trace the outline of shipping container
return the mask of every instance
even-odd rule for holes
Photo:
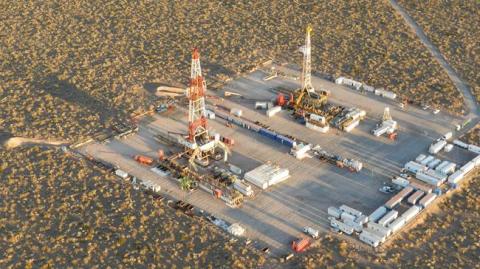
[[[420,212],[421,208],[422,207],[418,206],[415,205],[411,207],[408,210],[403,213],[401,217],[404,218],[405,222],[408,222]]]
[[[332,207],[328,207],[328,215],[333,216],[335,218],[340,218],[342,211],[339,209],[335,207],[331,206]]]
[[[434,168],[442,162],[440,159],[434,159],[434,160],[428,163],[427,166],[428,167],[432,169]]]
[[[324,126],[323,127],[312,123],[313,122],[307,121],[306,120],[305,125],[306,127],[310,129],[314,130],[321,133],[327,133],[329,130],[329,125],[327,124]]]
[[[402,217],[400,217],[398,218],[388,225],[388,228],[390,228],[392,232],[393,233],[394,233],[402,228],[405,224],[406,223],[404,218]]]
[[[424,192],[425,193],[430,193],[432,192],[432,188],[429,185],[423,184],[416,182],[412,182],[411,181],[410,186],[416,190],[420,190]]]
[[[448,181],[450,183],[455,184],[459,182],[463,179],[465,174],[467,174],[462,170],[457,170],[457,171],[453,173],[453,174],[449,176]]]
[[[455,140],[454,139],[453,144],[459,147],[464,149],[468,149],[469,144],[468,146],[468,144],[463,142],[459,140]]]
[[[373,92],[375,91],[374,87],[363,84],[365,85],[362,86],[363,90],[364,90],[368,92]]]
[[[236,180],[233,185],[235,189],[239,191],[241,193],[246,196],[253,196],[254,193],[251,186],[245,182],[244,181]]]
[[[386,234],[383,233],[377,230],[372,229],[367,227],[368,228],[363,229],[362,232],[365,232],[373,236],[375,236],[379,239],[381,243],[385,242],[387,237]]]
[[[369,219],[371,222],[375,222],[377,221],[384,216],[387,212],[387,208],[383,206],[381,206],[378,208],[373,212],[369,215]]]
[[[424,171],[428,168],[427,167],[418,163],[411,161],[407,163],[406,163],[404,167],[407,170],[412,173],[415,173],[419,171]]]
[[[394,93],[390,91],[384,91],[382,94],[383,97],[390,99],[396,99],[397,95]]]
[[[378,221],[378,225],[379,224],[383,226],[385,226],[387,225],[398,217],[398,211],[394,210],[391,210],[383,217]]]
[[[373,247],[377,247],[380,243],[380,239],[378,237],[374,236],[367,232],[363,232],[359,235],[359,239],[363,242],[366,243],[371,246]]]
[[[475,163],[471,161],[470,161],[460,168],[461,170],[465,172],[465,174],[469,173],[473,168],[474,170],[475,164]]]
[[[472,144],[469,144],[468,146],[468,150],[477,154],[480,154],[480,147]]]
[[[427,156],[423,154],[421,154],[414,160],[418,163],[419,163],[424,160]]]
[[[409,204],[414,205],[415,205],[420,198],[426,193],[422,192],[424,191],[418,190],[410,196],[407,201]]]
[[[360,224],[364,224],[368,222],[369,219],[368,216],[362,215],[363,216],[356,217],[355,222]]]
[[[344,222],[349,221],[354,222],[355,218],[356,218],[355,216],[350,214],[346,212],[342,212],[340,217]]]
[[[359,119],[355,120],[346,126],[343,127],[343,131],[347,132],[347,133],[352,131],[353,129],[359,125],[359,120],[357,120]]]
[[[437,179],[442,183],[447,179],[447,175],[446,174],[432,169],[428,169],[427,171],[424,171],[424,173]],[[446,167],[444,169],[448,167],[446,165]],[[445,171],[447,171],[446,169]]]
[[[410,181],[402,177],[398,176],[396,176],[396,177],[392,179],[392,183],[399,186],[403,188],[409,185],[410,183]]]
[[[449,151],[450,153],[453,148],[453,144],[447,144],[444,149],[444,151],[448,153]]]
[[[360,211],[350,207],[346,205],[343,205],[339,207],[339,209],[352,215],[356,217],[359,217],[363,215],[364,214]]]
[[[271,117],[275,115],[276,114],[281,111],[281,106],[275,106],[271,108],[270,108],[266,111],[266,115],[269,117]]]
[[[321,123],[321,124],[325,124],[326,122],[326,121],[325,117],[324,117],[320,115],[314,114],[310,114],[310,119]]]
[[[389,128],[390,128],[389,126],[381,125],[381,126],[373,130],[372,134],[375,136],[379,137],[380,136],[386,133]]]
[[[447,142],[445,140],[442,140],[435,142],[430,145],[429,149],[429,153],[434,154],[436,154],[446,146]]]
[[[401,202],[402,200],[412,192],[413,192],[413,188],[411,186],[407,186],[385,203],[385,206],[390,209],[391,209]]]
[[[442,163],[438,165],[435,169],[436,171],[440,171],[451,162],[447,161],[443,161]]]
[[[435,159],[435,157],[431,155],[428,156],[420,162],[420,164],[425,166],[429,163]]]
[[[341,221],[333,218],[330,219],[331,223],[331,226],[335,228],[337,228],[341,231],[348,235],[351,235],[354,231],[352,227],[348,225],[347,225]]]
[[[368,228],[375,231],[379,232],[382,236],[387,237],[391,234],[391,229],[380,224],[373,222],[368,222],[367,224],[367,228]]]
[[[438,172],[440,172],[445,175],[449,175],[453,173],[454,171],[455,173],[456,165],[455,163],[450,163],[447,165]]]
[[[363,228],[363,225],[355,222],[353,221],[348,220],[344,220],[344,223],[349,226],[353,228],[353,230],[357,232],[361,232]]]
[[[417,179],[422,181],[428,184],[435,186],[438,186],[443,182],[437,178],[430,175],[426,174],[423,172],[417,172],[415,176],[416,178]]]
[[[255,109],[267,109],[267,102],[261,102],[257,101],[256,103],[255,101]]]
[[[307,226],[303,228],[303,232],[311,236],[312,238],[317,239],[319,236],[319,231]]]
[[[428,194],[419,201],[419,205],[423,207],[424,208],[426,208],[437,196],[437,195],[433,193],[430,193]]]

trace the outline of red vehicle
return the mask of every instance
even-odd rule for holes
[[[310,240],[307,238],[301,238],[294,241],[293,241],[291,246],[293,251],[297,252],[297,253],[305,251],[311,244]]]
[[[153,163],[153,159],[149,157],[140,155],[135,155],[133,159],[139,163],[146,165],[152,165]]]

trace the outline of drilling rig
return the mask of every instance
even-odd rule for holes
[[[299,111],[299,110],[307,112],[316,113],[321,110],[323,105],[325,105],[327,101],[328,91],[322,90],[316,92],[312,84],[311,79],[311,43],[310,38],[312,30],[311,26],[307,26],[306,31],[305,45],[302,47],[303,57],[303,62],[302,73],[301,78],[302,84],[301,88],[295,91],[294,98],[293,106],[295,111]]]

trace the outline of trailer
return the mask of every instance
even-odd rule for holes
[[[389,212],[383,217],[378,221],[378,225],[379,224],[383,226],[389,225],[387,224],[391,222],[398,217],[398,211],[394,210],[392,210]]]
[[[381,206],[378,208],[373,212],[369,215],[369,218],[370,222],[375,222],[377,221],[387,213],[387,208],[385,206]]]
[[[410,196],[407,201],[409,204],[414,205],[415,205],[418,200],[426,193],[422,192],[424,191],[418,190]]]

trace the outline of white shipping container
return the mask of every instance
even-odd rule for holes
[[[374,94],[379,96],[382,95],[383,91],[384,90],[379,89],[375,89],[374,92]]]
[[[368,228],[375,231],[379,232],[382,236],[387,237],[391,234],[391,229],[388,228],[376,223],[372,222],[368,222],[367,224],[367,228]]]
[[[363,225],[355,222],[353,221],[348,220],[344,220],[344,223],[349,226],[353,228],[353,230],[357,232],[361,232],[363,228]]]
[[[364,231],[374,236],[375,236],[380,239],[381,244],[382,243],[386,241],[386,236],[387,238],[386,234],[384,234],[376,230],[369,228],[364,228],[362,232]]]
[[[383,97],[390,99],[396,99],[397,95],[394,93],[390,91],[384,91],[382,94]]]
[[[271,108],[270,108],[266,111],[266,115],[269,117],[271,117],[275,115],[276,114],[281,111],[281,107],[279,106],[275,106]]]
[[[432,143],[429,148],[429,153],[434,154],[436,154],[446,146],[447,142],[444,140],[440,140],[440,141]]]
[[[447,144],[444,149],[445,152],[451,152],[451,151],[453,148],[453,144]]]
[[[420,156],[419,154],[415,160],[418,164],[419,163],[424,160],[427,156],[423,154],[420,154]]]
[[[257,101],[256,103],[255,101],[255,109],[267,109],[267,102],[261,102]]]
[[[386,214],[387,210],[387,208],[383,206],[381,206],[378,208],[373,212],[369,215],[369,219],[371,222],[375,222],[377,221]]]
[[[434,168],[442,162],[440,159],[436,159],[432,161],[427,164],[428,167],[432,169]]]
[[[457,170],[457,171],[453,173],[453,174],[449,176],[448,181],[449,183],[453,183],[455,184],[461,181],[463,178],[465,174],[466,173],[462,170]]]
[[[326,120],[325,117],[324,117],[320,115],[314,114],[310,114],[310,119],[316,121],[320,122],[321,124],[325,124]]]
[[[450,163],[449,161],[444,161],[434,169],[437,171],[441,171],[444,167]]]
[[[418,163],[411,161],[407,163],[404,168],[410,172],[413,173],[415,173],[419,171],[423,171],[427,170],[427,167]]]
[[[445,175],[449,175],[453,173],[454,171],[455,173],[456,165],[455,163],[449,163],[449,164],[445,166],[445,167],[440,170],[441,173]]]
[[[419,201],[419,205],[425,208],[432,202],[436,199],[437,195],[433,193],[429,193]]]
[[[364,84],[362,87],[364,88],[362,89],[368,92],[373,92],[375,91],[374,87],[370,86]]]
[[[346,223],[347,221],[354,222],[355,218],[355,216],[350,214],[346,212],[342,212],[340,218]]]
[[[344,77],[338,77],[335,81],[336,84],[343,84]]]
[[[389,212],[383,217],[378,221],[378,225],[379,224],[383,226],[385,226],[387,225],[398,217],[398,211],[394,210],[392,210]]]
[[[459,140],[455,140],[454,139],[453,144],[461,148],[468,149],[468,147],[469,145]]]
[[[405,222],[408,222],[420,212],[421,208],[422,207],[418,206],[415,205],[411,207],[408,210],[403,213],[401,217],[405,219]]]
[[[363,215],[358,217],[355,220],[356,223],[360,224],[364,225],[363,224],[367,223],[369,219],[368,220],[368,216]]]
[[[333,216],[335,218],[340,218],[342,211],[339,209],[335,207],[331,206],[332,207],[328,207],[328,215]]]
[[[402,228],[405,224],[406,223],[404,218],[402,217],[400,217],[398,218],[388,225],[388,228],[390,228],[392,232],[393,233],[394,233]]]
[[[438,186],[443,182],[441,181],[435,177],[428,175],[423,172],[417,172],[415,177],[419,180],[420,180],[426,183],[431,185]]]
[[[468,146],[468,150],[477,154],[480,154],[480,147],[472,144],[469,144]]]
[[[359,120],[357,120],[359,119],[355,120],[348,125],[343,128],[344,131],[348,133],[349,132],[350,132],[356,127],[359,125]]]
[[[343,205],[339,207],[339,209],[352,215],[356,217],[359,217],[363,215],[364,214],[360,211],[350,207],[346,205]]]
[[[475,163],[474,163],[471,161],[465,164],[465,165],[461,167],[461,170],[465,172],[465,173],[469,173],[475,166]]]
[[[435,157],[431,155],[428,156],[419,163],[422,165],[427,165],[427,164],[435,159]]]
[[[393,180],[392,178],[392,183],[402,187],[405,187],[409,185],[410,183],[410,181],[402,177],[398,176],[396,176]]]
[[[374,236],[367,232],[363,232],[359,235],[359,239],[363,242],[373,247],[377,247],[380,243],[380,239],[379,238]]]
[[[331,219],[331,226],[337,228],[341,231],[348,235],[351,235],[354,231],[352,227],[336,219],[332,218]]]

